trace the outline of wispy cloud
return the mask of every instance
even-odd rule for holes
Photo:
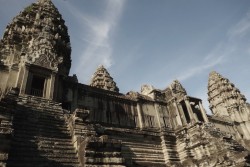
[[[220,56],[216,58],[213,59],[213,61],[211,61],[208,63],[201,63],[201,65],[191,68],[186,71],[185,72],[185,73],[177,77],[180,81],[182,81],[190,78],[193,77],[193,76],[201,73],[208,69],[212,68],[213,67],[216,65],[220,64],[223,60],[223,59],[225,56],[223,55],[221,56]]]
[[[226,39],[225,39],[221,42],[219,42],[216,46],[210,53],[205,56],[198,66],[192,67],[188,69],[183,73],[180,74],[177,78],[182,81],[189,79],[194,76],[202,73],[208,70],[210,70],[210,71],[215,67],[224,63],[225,63],[231,59],[231,58],[237,56],[234,54],[239,53],[241,53],[241,55],[249,54],[250,52],[250,46],[248,46],[244,47],[245,44],[244,39],[248,35],[250,35],[250,12],[248,12],[239,22],[230,28],[229,29],[227,33]]]
[[[250,10],[246,15],[246,16],[241,19],[237,24],[228,31],[228,36],[231,38],[229,39],[233,38],[231,39],[242,37],[250,32]]]
[[[250,58],[250,48],[249,44],[250,30],[250,12],[249,12],[233,26],[228,29],[226,39],[222,40],[222,42],[219,42],[216,46],[210,53],[205,56],[198,66],[190,68],[176,78],[182,81],[190,79],[196,75],[201,74],[207,76],[209,71],[213,70],[219,67],[222,69],[226,69],[230,72],[232,69],[236,67],[238,72],[241,72],[242,77],[246,72],[245,76],[249,74],[249,70],[245,70],[246,66],[244,62],[249,62]],[[208,108],[207,96],[204,92],[204,89],[200,89],[194,94],[203,100],[204,105],[207,110],[210,115],[211,113]],[[245,91],[244,93],[248,99],[250,99],[250,95],[249,91]]]
[[[80,32],[79,36],[84,43],[79,45],[84,45],[84,49],[78,56],[80,57],[78,63],[73,65],[78,66],[75,68],[75,72],[80,73],[85,70],[89,70],[85,72],[85,80],[87,75],[88,76],[90,72],[99,65],[101,64],[108,68],[112,65],[113,61],[112,60],[112,50],[113,52],[112,40],[113,34],[114,36],[115,29],[118,23],[123,10],[125,1],[123,0],[105,0],[104,3],[103,11],[101,11],[102,15],[90,15],[81,11],[76,8],[72,6],[69,7],[71,12],[79,21],[79,23],[84,31]]]

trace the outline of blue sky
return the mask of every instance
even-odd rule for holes
[[[103,64],[108,70],[116,82],[122,94],[131,90],[135,91],[139,91],[142,84],[150,84],[157,88],[162,89],[166,88],[174,79],[180,80],[190,96],[194,96],[202,99],[204,105],[208,110],[207,93],[207,87],[208,75],[212,70],[216,70],[235,84],[248,99],[250,99],[250,94],[249,90],[250,84],[250,44],[250,0],[52,0],[62,15],[68,27],[71,39],[72,51],[72,63],[71,74],[77,74],[79,81],[85,84],[89,83],[91,77],[98,65]],[[0,33],[3,34],[5,28],[12,18],[16,15],[28,5],[37,0],[0,0]]]

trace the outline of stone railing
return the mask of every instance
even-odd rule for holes
[[[94,128],[90,125],[86,124],[85,121],[89,115],[89,111],[87,110],[77,108],[73,113],[74,114],[65,114],[70,132],[74,146],[77,152],[78,158],[82,167],[84,167],[85,163],[85,149],[87,144],[91,137],[91,136],[95,136]]]

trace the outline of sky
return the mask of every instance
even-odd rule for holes
[[[142,85],[147,84],[153,85],[156,89],[163,89],[170,85],[173,80],[178,79],[186,90],[188,95],[202,99],[205,109],[210,113],[208,106],[207,93],[208,76],[210,72],[215,70],[223,76],[229,79],[245,95],[249,103],[250,97],[250,23],[250,0],[52,0],[64,19],[70,36],[72,51],[71,57],[72,59],[71,75],[76,74],[80,83],[89,84],[92,75],[99,65],[104,65],[108,70],[119,88],[121,93],[126,93],[132,90],[139,92]],[[11,22],[12,18],[27,6],[37,0],[0,0],[0,35],[4,32],[6,25]]]

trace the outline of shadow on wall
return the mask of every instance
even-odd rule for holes
[[[97,123],[104,125],[116,127],[135,128],[139,127],[139,122],[137,113],[136,104],[134,104],[130,102],[121,102],[113,101],[109,99],[105,99],[98,98],[98,100],[92,100],[94,101],[92,105],[84,106],[79,106],[79,107],[90,111],[90,116],[88,121],[90,122]]]

